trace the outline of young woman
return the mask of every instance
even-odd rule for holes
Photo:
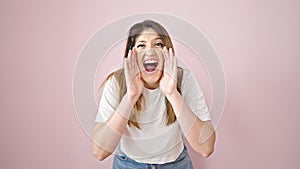
[[[124,69],[119,70],[114,72],[107,77],[99,105],[99,109],[93,134],[93,153],[99,160],[103,160],[114,152],[115,155],[113,164],[113,168],[117,169],[154,168],[191,169],[192,165],[183,141],[185,137],[193,149],[205,157],[207,157],[214,151],[215,133],[210,118],[203,94],[197,83],[197,81],[189,70],[177,67],[173,44],[166,30],[158,23],[151,20],[146,20],[132,26],[129,31],[124,58]]]

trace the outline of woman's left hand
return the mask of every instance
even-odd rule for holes
[[[169,95],[174,94],[172,93],[177,92],[177,66],[176,59],[173,53],[172,48],[169,48],[169,51],[165,46],[162,50],[162,51],[164,58],[164,63],[163,74],[159,84],[160,89],[166,96]]]

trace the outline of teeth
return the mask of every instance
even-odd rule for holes
[[[153,64],[158,62],[155,60],[147,60],[143,63],[146,64]]]
[[[143,64],[145,69],[147,72],[154,72],[155,71],[158,64],[158,61],[154,59],[150,59],[145,61],[144,62]]]

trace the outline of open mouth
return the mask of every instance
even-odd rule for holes
[[[158,61],[154,59],[148,59],[150,60],[145,60],[143,63],[144,69],[145,67],[146,72],[149,72],[150,73],[155,71],[158,65]]]

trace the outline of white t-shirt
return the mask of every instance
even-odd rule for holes
[[[182,151],[183,149],[183,135],[177,120],[169,126],[166,125],[165,108],[166,110],[165,99],[165,95],[161,92],[159,88],[152,90],[144,88],[143,96],[146,103],[145,111],[141,112],[138,120],[142,129],[139,129],[134,126],[129,127],[127,124],[125,132],[120,142],[120,149],[129,157],[138,162],[156,164],[160,164],[175,161]],[[199,87],[196,80],[190,71],[184,68],[181,86],[181,95],[190,108],[197,116],[199,118],[204,121],[210,120],[210,117],[203,93]],[[118,85],[116,80],[114,77],[109,79],[105,85],[99,105],[98,113],[95,121],[103,123],[107,121],[113,113],[118,105]]]

